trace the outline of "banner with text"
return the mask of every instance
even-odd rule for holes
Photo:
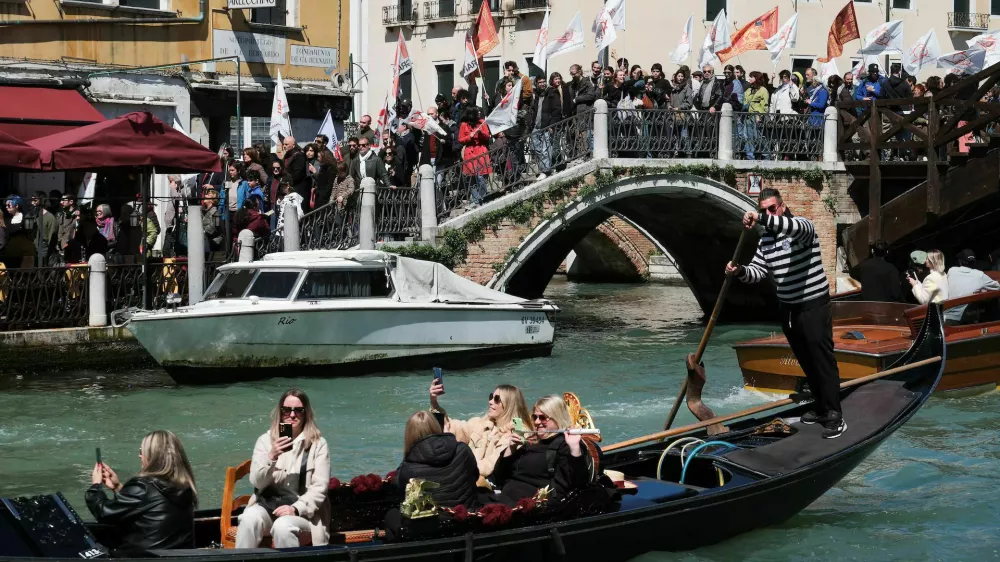
[[[337,66],[337,48],[317,47],[305,45],[292,45],[290,53],[290,64],[300,66],[331,68]]]
[[[218,58],[224,57],[239,56],[245,62],[272,64],[286,64],[286,37],[265,34],[215,29],[213,33],[213,57]]]
[[[276,0],[227,0],[227,5],[228,9],[260,8],[272,7],[276,7]]]

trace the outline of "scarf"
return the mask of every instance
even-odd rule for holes
[[[359,156],[360,160],[359,169],[360,177],[363,179],[368,177],[367,170],[367,161],[374,155],[374,151],[370,147],[367,154],[361,154],[359,151]]]
[[[115,242],[114,223],[114,217],[107,217],[103,219],[96,219],[96,220],[100,234],[110,243]]]

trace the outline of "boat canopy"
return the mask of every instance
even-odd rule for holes
[[[441,302],[464,303],[499,303],[514,304],[526,302],[524,299],[487,288],[458,275],[442,265],[437,263],[396,256],[396,264],[391,273],[398,300],[411,303]]]

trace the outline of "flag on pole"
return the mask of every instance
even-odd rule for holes
[[[410,114],[403,122],[412,128],[440,135],[445,136],[448,134],[433,117],[427,115],[418,109],[413,109]]]
[[[598,34],[599,22],[604,12],[607,12],[609,18],[612,22],[616,30],[625,31],[625,0],[607,0],[601,12],[598,13],[592,25],[592,32]]]
[[[522,80],[516,80],[510,92],[507,92],[500,102],[485,120],[491,134],[497,134],[515,126],[517,118],[517,108],[522,90]]]
[[[273,144],[277,145],[281,145],[281,139],[286,136],[291,136],[290,115],[288,104],[280,71],[278,71],[274,94],[270,123],[269,134]]]
[[[699,57],[699,67],[712,64],[716,58],[716,53],[732,47],[728,30],[729,26],[724,8],[717,15],[704,40],[701,53]]]
[[[375,140],[374,145],[377,147],[381,145],[383,132],[388,129],[390,118],[390,95],[387,93],[382,106],[379,111],[375,133]]]
[[[978,48],[970,48],[970,49],[946,53],[937,59],[937,68],[948,69],[950,74],[967,75],[974,74],[984,69],[987,53],[984,49]]]
[[[967,41],[967,45],[971,48],[978,48],[986,51],[985,64],[984,68],[990,66],[1000,61],[1000,31],[995,31],[990,33],[979,35]]]
[[[843,54],[843,47],[846,43],[855,39],[860,39],[860,34],[856,15],[853,0],[850,0],[847,4],[838,14],[835,18],[831,26],[828,36],[827,57],[819,59],[822,62],[826,62]]]
[[[397,48],[395,57],[394,76],[398,77],[412,69],[412,61],[409,55],[404,36],[400,29],[398,36]]]
[[[796,13],[784,23],[777,33],[765,41],[767,49],[770,52],[772,63],[777,65],[784,50],[788,48],[795,48],[797,43],[798,21],[798,13]]]
[[[536,39],[536,42],[533,54],[533,63],[540,68],[544,69],[546,60],[545,55],[545,49],[548,43],[549,25],[550,10],[546,9],[544,17]],[[525,72],[529,68],[526,65]]]
[[[871,31],[865,38],[863,42],[863,46],[859,53],[865,55],[880,55],[892,53],[902,53],[904,48],[903,41],[903,35],[904,27],[902,21],[897,20],[881,24]]]
[[[611,15],[605,7],[598,15],[598,23],[596,31],[596,37],[597,49],[600,51],[609,46],[617,39],[617,35]]]
[[[941,54],[940,46],[936,37],[936,32],[932,27],[929,32],[919,39],[914,46],[903,54],[903,66],[907,73],[911,75],[916,76],[924,66],[935,64],[937,59]]]
[[[692,52],[692,43],[694,15],[690,15],[686,23],[677,47],[670,55],[671,62],[675,64],[683,64],[688,60]]]
[[[871,64],[875,64],[880,70],[883,75],[887,75],[888,74],[880,59],[877,55],[867,55],[860,59],[851,70],[852,75],[856,77],[863,77],[867,75],[867,70]]]
[[[715,52],[722,63],[745,52],[753,50],[767,50],[766,40],[777,34],[778,26],[778,8],[776,7],[770,11],[745,25],[730,39],[731,47]]]
[[[840,75],[840,72],[836,63],[836,60],[832,60],[824,63],[817,60],[820,83],[826,85],[830,77],[834,75]]]
[[[316,135],[317,136],[326,135],[330,142],[328,146],[331,146],[334,157],[339,161],[343,160],[337,132],[333,122],[331,110],[328,110],[324,119]]]
[[[479,69],[478,58],[475,49],[473,39],[471,33],[467,31],[465,42],[465,58],[462,70],[462,76],[471,84]]]
[[[473,40],[475,47],[475,52],[478,57],[483,57],[500,44],[500,40],[496,30],[495,23],[489,7],[489,2],[484,0],[481,4],[479,13],[473,27],[474,31],[473,36]]]
[[[584,47],[584,39],[582,23],[582,13],[578,10],[565,32],[559,37],[549,42],[546,48],[546,59],[562,54],[574,51]]]

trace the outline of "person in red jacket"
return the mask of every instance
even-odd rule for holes
[[[464,110],[461,118],[459,132],[459,143],[463,146],[462,153],[463,161],[462,174],[464,182],[468,187],[473,208],[479,206],[486,196],[488,177],[493,173],[488,149],[491,136],[489,128],[482,117],[479,108],[471,106]]]
[[[238,241],[239,232],[245,229],[252,231],[256,240],[267,240],[270,234],[270,230],[269,221],[267,217],[259,212],[257,206],[257,198],[249,197],[244,203],[242,208],[238,211],[234,222],[233,239],[234,246]]]

